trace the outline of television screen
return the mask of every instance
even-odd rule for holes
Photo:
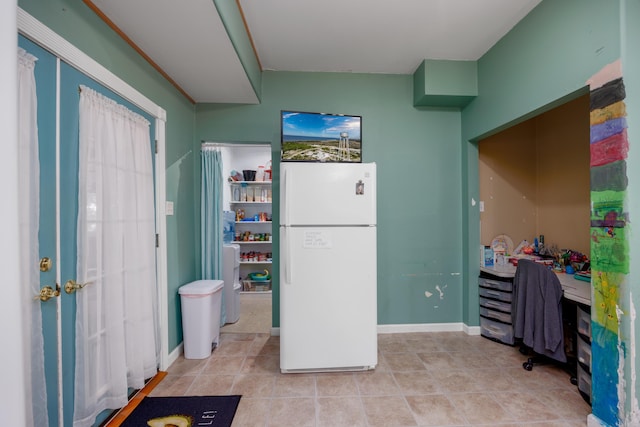
[[[362,162],[362,143],[361,134],[362,116],[288,111],[281,111],[281,161],[310,162]]]

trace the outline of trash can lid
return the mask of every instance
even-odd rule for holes
[[[213,293],[223,288],[225,282],[221,280],[198,280],[184,285],[179,288],[179,294],[184,295],[205,295]]]

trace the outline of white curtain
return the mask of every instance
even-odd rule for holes
[[[152,158],[150,146],[149,123],[146,119],[89,88],[82,86],[80,97],[78,221],[77,254],[77,282],[86,286],[76,291],[76,353],[74,426],[91,426],[97,414],[106,409],[115,409],[125,406],[128,400],[128,388],[143,388],[145,379],[156,375],[159,354],[156,336],[156,286],[154,196]]]
[[[32,402],[32,410],[27,412],[27,426],[48,426],[46,388],[45,384],[42,322],[39,295],[40,286],[39,255],[39,181],[40,177],[37,126],[37,102],[34,69],[37,58],[18,47],[18,79],[19,179],[20,251],[20,272],[24,282],[23,292],[24,304],[23,320],[25,324],[25,330],[30,331],[31,339],[25,341],[26,347],[24,353],[30,360],[25,366],[29,380],[25,386],[27,402]]]

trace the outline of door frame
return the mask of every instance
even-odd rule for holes
[[[155,118],[155,138],[156,142],[155,165],[155,202],[157,243],[156,252],[157,300],[160,344],[159,369],[165,371],[170,363],[168,345],[167,251],[166,240],[166,182],[165,135],[166,111],[93,59],[80,50],[22,9],[18,7],[17,14],[17,26],[18,32],[49,51],[57,57],[138,107]],[[61,332],[58,328],[58,340]]]

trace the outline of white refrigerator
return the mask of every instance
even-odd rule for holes
[[[377,259],[376,236],[376,163],[280,163],[280,368],[283,373],[363,370],[374,369],[377,364]]]

